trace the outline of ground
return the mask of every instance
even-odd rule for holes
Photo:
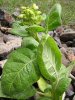
[[[27,5],[33,3],[33,2],[37,3],[43,12],[47,12],[55,1],[58,2],[60,2],[62,6],[63,10],[62,14],[63,24],[75,23],[75,0],[0,0],[0,8],[2,8],[6,10],[7,10],[7,11],[12,13],[15,9],[17,7],[19,7],[23,5]]]

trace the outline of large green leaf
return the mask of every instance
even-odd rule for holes
[[[0,83],[0,97],[9,98],[7,96],[3,94],[1,86],[1,80]]]
[[[61,69],[60,69],[58,77],[56,81],[56,82],[53,83],[53,94],[56,94],[56,98],[57,96],[61,96],[67,89],[70,84],[71,80],[69,77],[70,74],[72,70],[75,65],[75,62],[74,62],[70,63],[70,64],[67,69],[64,65],[61,65]]]
[[[70,84],[71,80],[68,76],[69,76],[67,73],[67,68],[63,65],[61,65],[61,69],[60,69],[58,77],[56,81],[56,82],[53,83],[53,94],[55,94],[57,96],[61,96],[67,89]]]
[[[32,87],[27,87],[29,88],[25,89],[22,91],[18,93],[15,93],[15,94],[11,96],[11,98],[18,99],[23,99],[21,100],[25,99],[23,100],[30,98],[28,97],[33,97],[31,96],[35,95],[36,91],[34,87],[30,86]]]
[[[29,26],[26,30],[33,33],[40,32],[45,32],[45,30],[42,26],[36,25],[31,25],[33,26]]]
[[[70,84],[71,80],[70,78],[66,77],[60,77],[59,79],[58,77],[58,82],[57,80],[53,86],[53,94],[56,94],[57,96],[61,96],[68,88]]]
[[[47,79],[53,82],[58,76],[58,71],[60,70],[61,64],[61,53],[56,43],[52,37],[48,36],[47,35],[47,39],[46,36],[44,40],[43,38],[42,41],[38,47],[38,54],[37,55],[39,67],[42,75]]]
[[[41,98],[37,99],[38,100],[53,100],[49,97],[39,97]]]
[[[13,98],[18,99],[26,99],[34,95],[35,93],[36,92],[34,87],[32,87],[32,86],[22,91],[11,96],[10,97],[6,95],[2,92],[1,84],[1,80],[0,83],[0,97],[7,98],[11,98],[15,99]],[[30,90],[30,91],[29,92],[29,90]]]
[[[32,50],[37,48],[39,44],[33,37],[25,37],[24,39],[23,37],[22,46],[24,47],[28,47],[26,48],[32,49]]]
[[[29,36],[28,31],[26,31],[27,26],[22,26],[18,24],[18,26],[15,22],[15,24],[12,28],[10,32],[13,34],[24,37],[25,36]]]
[[[46,26],[47,30],[53,30],[57,28],[57,27],[61,25],[62,21],[61,20],[61,5],[59,4],[55,4],[50,11],[46,19]]]
[[[10,54],[10,55],[8,60],[4,66],[2,77],[2,81],[1,84],[3,92],[4,93],[9,96],[13,96],[15,98],[20,98],[19,94],[20,95],[21,94],[23,98],[24,95],[24,98],[29,96],[30,97],[33,93],[34,95],[34,90],[31,86],[39,79],[39,70],[35,63],[36,61],[36,57],[34,53],[29,49],[25,48],[20,48],[18,49]],[[30,90],[31,89],[33,90]]]
[[[49,85],[43,77],[39,77],[41,78],[37,81],[39,89],[43,92],[50,92],[52,88],[51,85]]]

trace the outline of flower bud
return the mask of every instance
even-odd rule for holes
[[[39,8],[34,2],[33,7],[35,10],[39,9]]]

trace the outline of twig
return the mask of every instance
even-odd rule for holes
[[[64,91],[62,98],[62,100],[64,100],[66,95]]]
[[[50,94],[46,93],[44,93],[37,91],[38,94],[44,96],[50,97]]]
[[[70,73],[70,78],[74,80],[75,80],[75,77],[71,74]]]

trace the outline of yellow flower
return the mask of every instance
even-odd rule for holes
[[[19,17],[19,18],[23,18],[24,14],[20,14]]]
[[[21,9],[23,9],[23,10],[27,8],[24,6],[22,6]]]
[[[39,9],[39,8],[34,2],[33,7],[35,10]]]
[[[37,14],[41,14],[41,11],[37,11]]]

